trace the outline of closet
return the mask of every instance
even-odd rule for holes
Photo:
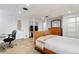
[[[79,17],[77,16],[75,17],[73,17],[63,18],[63,35],[68,37],[77,38],[79,39]]]

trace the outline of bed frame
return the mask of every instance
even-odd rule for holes
[[[44,53],[47,54],[57,54],[55,52],[48,49],[44,47]]]
[[[63,34],[62,28],[56,27],[51,27],[53,28],[49,28],[50,33],[54,35],[57,35],[62,36],[63,35],[62,32]]]
[[[40,49],[36,47],[36,41],[39,37],[49,35],[51,34],[50,31],[35,31],[34,34],[34,45],[35,49],[39,50],[37,49],[41,50]]]
[[[35,49],[42,52],[42,53],[49,54],[57,54],[53,51],[51,51],[46,48],[43,49],[43,51],[41,50],[37,47],[36,46],[36,42],[37,38],[41,37],[42,36],[51,35],[49,34],[62,36],[62,29],[57,27],[52,27],[54,28],[49,28],[49,30],[47,31],[40,31],[42,32],[36,31],[34,33],[34,45]]]

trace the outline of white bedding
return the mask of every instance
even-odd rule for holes
[[[45,41],[50,38],[57,36],[55,35],[48,35],[40,37],[36,40],[41,41]]]
[[[45,43],[44,42],[36,41],[36,47],[37,47],[42,50],[43,50]]]
[[[42,50],[43,50],[44,44],[45,46],[45,41],[50,38],[57,36],[55,35],[46,35],[48,36],[43,36],[38,38],[36,41],[36,46]]]
[[[75,54],[79,53],[79,39],[70,38],[66,37],[56,36],[57,37],[49,38],[49,39],[45,41],[45,48],[46,48],[57,53],[64,54],[72,54],[73,52],[73,54],[77,53]]]

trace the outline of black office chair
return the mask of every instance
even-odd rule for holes
[[[15,30],[11,32],[13,33],[12,34],[8,34],[8,38],[6,38],[3,40],[6,44],[7,41],[9,43],[9,47],[13,48],[13,46],[11,46],[11,42],[15,40],[16,38],[16,30]]]

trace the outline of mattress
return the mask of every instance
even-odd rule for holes
[[[42,50],[43,50],[45,43],[45,41],[49,39],[50,38],[52,38],[56,36],[57,35],[46,35],[48,36],[43,36],[38,38],[36,41],[36,46]]]
[[[37,47],[42,50],[43,50],[45,43],[40,41],[36,41],[36,47]]]
[[[57,36],[53,38],[49,38],[51,39],[45,41],[45,48],[46,48],[57,53],[62,54],[75,54],[79,53],[79,39],[71,38],[65,37]]]

